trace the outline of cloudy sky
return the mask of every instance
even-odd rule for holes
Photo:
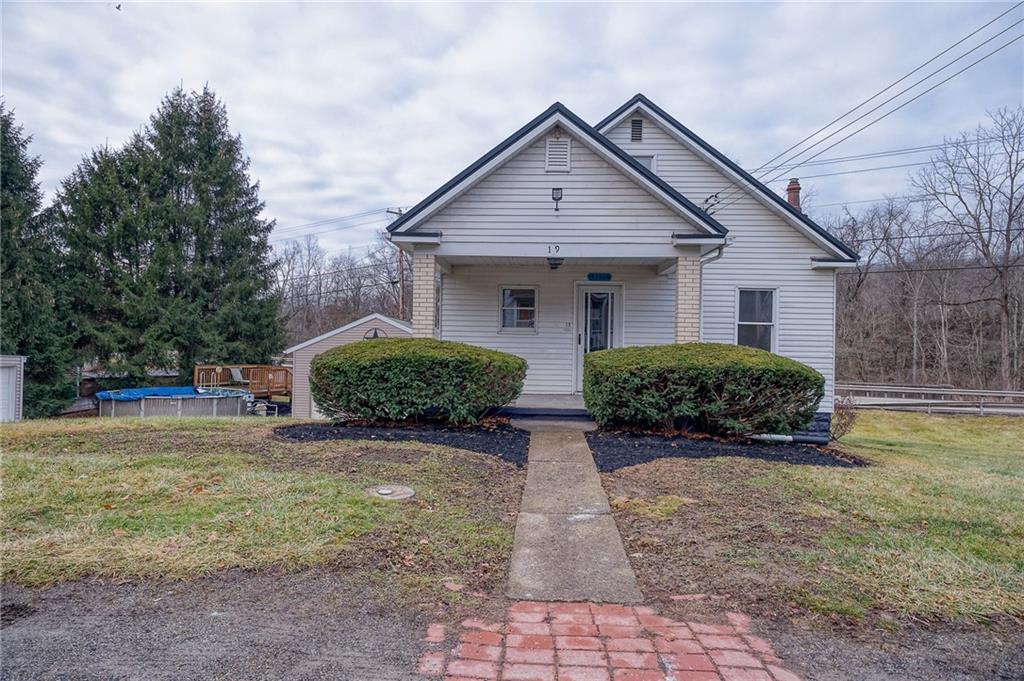
[[[366,245],[383,224],[381,212],[345,220],[338,218],[416,202],[557,99],[594,123],[639,90],[747,168],[754,168],[1007,9],[1011,3],[516,4],[399,4],[141,3],[123,0],[118,11],[113,3],[2,3],[2,96],[34,139],[33,151],[45,160],[41,179],[48,196],[93,146],[121,143],[150,116],[164,94],[179,83],[196,90],[208,82],[227,105],[233,130],[241,134],[279,240],[314,232],[331,251]],[[984,121],[987,110],[1022,104],[1024,43],[1022,39],[823,156],[827,158],[933,144]],[[807,176],[923,161],[928,156],[919,154],[804,168],[796,172],[819,204],[870,199],[906,191],[906,168],[819,177]],[[1024,6],[905,82],[902,88],[1024,16]],[[1024,32],[1021,23],[943,73],[949,74]]]

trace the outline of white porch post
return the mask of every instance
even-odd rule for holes
[[[412,257],[412,336],[420,338],[436,338],[436,292],[437,270],[436,256],[432,254],[414,251]]]
[[[700,297],[701,287],[701,272],[700,257],[697,255],[677,256],[676,279],[676,322],[675,339],[677,343],[699,342],[701,305]]]

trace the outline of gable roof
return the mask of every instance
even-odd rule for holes
[[[369,321],[379,321],[390,325],[411,334],[413,329],[406,323],[378,313],[372,313],[368,315],[337,328],[284,350],[282,354],[287,355],[334,336],[349,330]]]
[[[722,237],[729,231],[710,215],[690,201],[665,181],[646,168],[584,121],[561,103],[557,102],[543,112],[386,227],[392,235],[413,233],[416,226],[449,203],[514,155],[557,125],[591,143],[593,149],[673,209],[709,235]]]
[[[666,112],[642,94],[637,94],[598,123],[595,128],[603,134],[624,119],[638,110],[662,125],[670,132],[683,137],[701,149],[709,160],[727,175],[731,175],[747,185],[785,219],[837,256],[840,261],[856,262],[859,258],[858,254],[808,217],[791,206],[788,202]]]

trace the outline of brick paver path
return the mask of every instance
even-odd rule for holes
[[[427,679],[451,681],[799,681],[799,677],[784,668],[768,642],[748,632],[749,618],[739,613],[728,613],[729,624],[709,624],[692,621],[678,621],[657,615],[650,607],[585,603],[519,601],[510,606],[506,622],[463,621],[457,632],[450,632],[441,624],[431,625],[424,639],[431,648],[419,659],[418,672]]]

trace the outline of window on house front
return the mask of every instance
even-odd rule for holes
[[[536,330],[537,303],[537,289],[532,287],[505,287],[501,289],[500,310],[500,329],[505,330]]]
[[[775,290],[739,290],[739,299],[737,333],[737,344],[758,348],[768,351],[773,351],[775,339]]]
[[[635,160],[649,170],[655,173],[655,157],[652,155],[645,155],[643,156],[634,156]]]

